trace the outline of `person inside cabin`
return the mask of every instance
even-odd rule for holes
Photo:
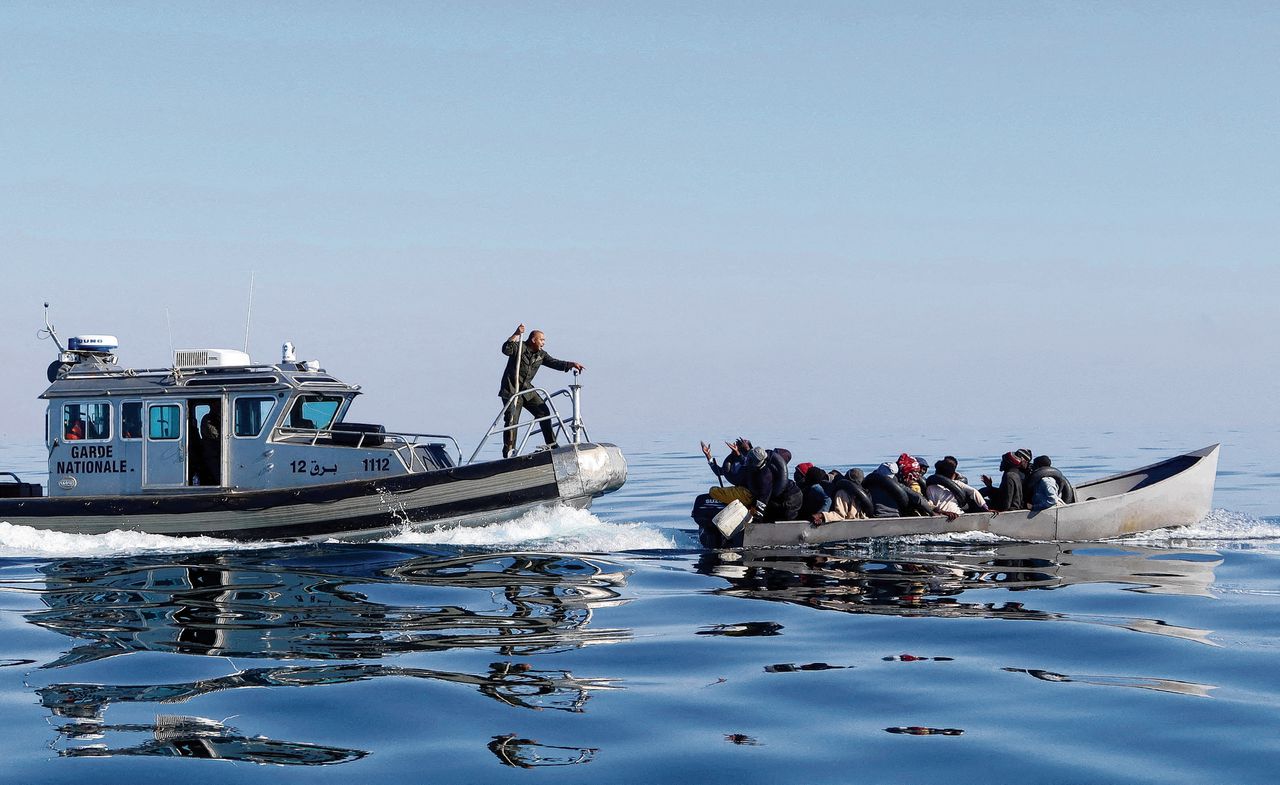
[[[122,438],[129,439],[141,438],[142,434],[141,421],[141,407],[137,405],[125,404],[122,414],[122,426],[121,430]]]
[[[81,440],[85,438],[84,420],[74,413],[66,427],[64,435],[66,440]]]
[[[301,429],[316,430],[315,422],[304,416],[303,406],[305,401],[299,399],[290,412],[289,421],[289,427]]]
[[[564,372],[572,370],[578,372],[585,370],[584,366],[577,362],[560,360],[551,356],[544,350],[545,334],[539,330],[532,330],[527,341],[520,340],[525,331],[525,324],[519,324],[515,331],[503,344],[501,350],[508,359],[501,380],[499,394],[504,406],[504,411],[503,458],[511,457],[515,454],[518,424],[522,408],[527,410],[537,419],[541,419],[540,426],[547,447],[557,447],[554,429],[549,419],[550,409],[540,396],[532,391],[532,380],[542,365]]]
[[[211,407],[210,411],[203,416],[200,423],[200,435],[198,455],[199,467],[197,475],[199,485],[221,485],[221,463],[220,412],[217,407]]]

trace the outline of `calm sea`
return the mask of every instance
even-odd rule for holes
[[[465,532],[405,535],[382,543],[244,546],[133,535],[50,536],[0,523],[0,781],[19,783],[465,782],[918,783],[1271,783],[1280,765],[1280,507],[1272,466],[1276,433],[1226,433],[1170,436],[1124,433],[1031,443],[1075,479],[1088,479],[1219,441],[1224,442],[1213,513],[1197,526],[1104,543],[1055,545],[969,537],[894,540],[818,550],[699,551],[687,517],[692,497],[713,482],[693,439],[621,442],[630,460],[629,484],[588,511],[546,510],[509,524]],[[904,450],[935,458],[952,451],[971,478],[994,469],[994,456],[1025,443],[1015,436],[971,438],[951,446],[884,435],[858,441],[817,437],[789,443],[798,460],[869,467]],[[41,450],[5,448],[0,463],[34,476],[41,472]]]

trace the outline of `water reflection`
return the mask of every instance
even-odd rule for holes
[[[610,679],[579,677],[564,669],[536,667],[510,658],[628,640],[631,631],[593,625],[597,610],[621,603],[627,574],[604,561],[561,554],[473,553],[417,547],[328,545],[258,551],[55,561],[39,567],[45,585],[37,593],[45,608],[25,614],[29,622],[72,638],[73,646],[39,668],[59,672],[136,651],[286,661],[209,678],[129,684],[59,681],[36,689],[41,704],[58,722],[62,757],[144,755],[315,765],[354,761],[368,752],[246,735],[209,719],[160,715],[153,724],[109,724],[104,720],[113,704],[172,704],[253,688],[321,687],[390,677],[459,685],[510,708],[582,713],[593,692],[620,688]],[[500,737],[503,762],[524,767],[588,762],[595,749],[548,746],[513,737]],[[502,658],[474,670],[414,667],[377,660],[448,650],[490,650]],[[244,718],[255,706],[246,692]],[[319,664],[285,664],[290,660],[319,660]]]
[[[931,735],[954,736],[959,736],[964,734],[964,730],[955,728],[937,728],[922,726],[896,726],[883,729],[888,733],[918,736]]]
[[[227,760],[265,764],[314,766],[348,762],[367,756],[366,751],[246,736],[219,722],[203,718],[159,715],[154,723],[110,725],[79,722],[66,723],[57,729],[64,740],[73,741],[112,739],[119,737],[125,746],[110,746],[105,742],[57,749],[60,757],[109,757],[122,755]],[[126,740],[134,736],[150,737],[128,744]]]
[[[42,705],[56,716],[99,721],[108,707],[116,703],[175,703],[219,692],[244,688],[326,686],[386,677],[430,679],[475,687],[482,694],[508,706],[539,710],[545,709],[581,713],[591,691],[617,688],[608,679],[581,679],[564,670],[537,670],[524,663],[499,662],[490,664],[487,674],[480,674],[357,663],[331,666],[266,668],[243,670],[225,676],[182,683],[146,685],[108,685],[73,683],[55,683],[37,690]]]
[[[494,736],[487,746],[502,764],[509,766],[523,768],[576,765],[590,762],[599,748],[592,748],[550,745],[541,743],[535,740],[520,738],[513,734]]]
[[[52,562],[42,567],[46,586],[40,597],[48,609],[26,615],[30,622],[84,642],[44,667],[63,667],[136,651],[158,651],[247,658],[372,659],[413,652],[490,647],[507,656],[560,650],[627,639],[628,631],[589,627],[594,609],[617,602],[626,576],[597,562],[565,555],[497,554],[435,556],[380,549],[327,548],[192,555],[175,558],[83,559]],[[376,599],[377,593],[396,594],[395,589],[428,589],[386,601]],[[455,597],[463,602],[420,604],[418,598]]]
[[[707,552],[698,563],[698,570],[730,583],[716,594],[799,604],[828,610],[902,616],[964,617],[1040,620],[1063,620],[1097,624],[1209,643],[1209,631],[1178,627],[1156,619],[1071,614],[1038,610],[1023,601],[985,602],[969,599],[984,590],[1026,591],[1051,590],[1082,583],[1110,583],[1133,592],[1208,596],[1221,557],[1214,553],[1182,550],[1172,551],[1136,546],[1071,545],[1047,543],[1021,543],[995,546],[938,546],[925,550],[873,551],[874,546],[809,552],[792,549],[755,549]]]
[[[1099,686],[1136,688],[1196,697],[1211,697],[1211,692],[1216,686],[1178,680],[1150,677],[1089,675],[1068,675],[1040,669],[1027,669],[1007,667],[1002,670],[1014,673],[1023,673],[1043,681],[1058,683],[1068,683],[1073,682]]]

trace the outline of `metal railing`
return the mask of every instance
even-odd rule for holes
[[[352,448],[388,449],[395,452],[407,471],[414,471],[412,458],[415,447],[442,444],[442,439],[452,443],[460,466],[462,459],[461,447],[453,436],[444,434],[380,431],[382,432],[344,430],[337,428],[316,429],[282,426],[276,428],[271,437],[273,441],[280,437],[294,439],[293,443],[304,443],[311,447],[319,445]],[[366,444],[373,439],[380,439],[383,444]],[[438,440],[430,443],[424,440]]]
[[[581,414],[581,385],[576,382],[578,372],[574,371],[575,382],[564,389],[548,394],[544,388],[536,387],[526,389],[508,399],[468,460],[468,464],[473,462],[490,438],[498,434],[505,434],[509,431],[515,431],[517,435],[513,456],[521,454],[535,426],[545,422],[551,423],[553,432],[568,443],[577,444],[589,439]],[[524,407],[523,397],[530,394],[536,395],[548,409],[548,415],[507,426],[505,422],[507,414],[513,407]],[[568,419],[563,418],[555,407],[554,400],[563,397],[569,399],[572,413]]]
[[[581,385],[576,382],[577,375],[575,371],[575,382],[564,389],[549,394],[544,388],[529,388],[508,400],[465,463],[471,464],[491,437],[511,431],[517,431],[515,456],[522,452],[534,428],[545,422],[552,423],[553,432],[568,443],[577,444],[590,440],[581,413]],[[446,440],[452,444],[457,455],[459,465],[463,465],[461,448],[455,438],[449,435],[406,432],[381,432],[344,430],[332,427],[321,429],[281,426],[274,429],[271,439],[286,438],[293,442],[312,446],[375,447],[366,443],[373,439],[381,439],[383,444],[376,447],[393,450],[408,472],[413,472],[413,449],[423,445],[423,439]],[[508,411],[517,406],[523,406],[522,397],[530,394],[536,395],[549,409],[548,415],[507,426],[505,420]],[[572,415],[567,419],[561,416],[554,405],[557,398],[569,399]]]

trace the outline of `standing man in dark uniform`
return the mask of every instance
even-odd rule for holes
[[[519,339],[525,330],[525,324],[520,324],[515,331],[503,344],[501,352],[509,358],[502,378],[499,395],[505,406],[513,397],[518,397],[518,401],[506,410],[505,425],[510,428],[518,423],[522,408],[527,409],[536,419],[549,416],[550,410],[540,397],[528,391],[532,389],[531,381],[542,364],[559,371],[583,371],[584,367],[579,363],[557,359],[544,352],[545,334],[538,330],[532,331],[528,340],[522,343]],[[515,453],[516,429],[503,431],[503,457],[510,457]],[[546,445],[555,446],[555,435],[550,421],[539,422]]]

